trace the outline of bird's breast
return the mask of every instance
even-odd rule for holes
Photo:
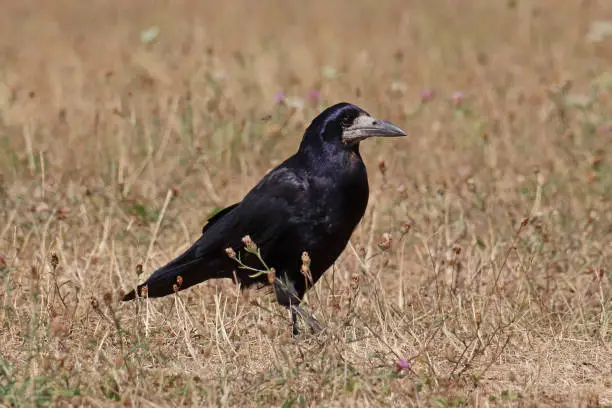
[[[319,226],[320,232],[329,235],[331,239],[347,239],[361,219],[367,206],[369,193],[367,175],[361,162],[361,166],[357,166],[353,169],[344,168],[337,173],[320,178],[315,184],[315,188],[313,192],[313,200],[316,204],[320,222]]]

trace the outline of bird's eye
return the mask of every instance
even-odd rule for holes
[[[347,128],[351,126],[352,122],[352,118],[351,117],[347,115],[348,116],[344,116],[341,121],[341,125],[343,128]]]

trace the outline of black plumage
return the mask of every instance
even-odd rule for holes
[[[359,107],[346,103],[340,103],[326,109],[314,119],[307,129],[297,152],[270,172],[239,202],[228,207],[211,217],[203,228],[202,235],[187,251],[155,272],[137,288],[139,296],[145,295],[143,289],[146,285],[146,297],[161,297],[213,278],[237,278],[244,287],[257,283],[269,284],[267,275],[254,276],[253,272],[240,267],[228,255],[226,248],[232,248],[244,264],[258,269],[262,268],[261,262],[251,253],[246,252],[243,237],[248,235],[259,249],[264,262],[277,273],[274,287],[279,303],[292,310],[295,331],[295,313],[309,285],[314,284],[339,256],[347,244],[352,233],[364,214],[367,205],[369,192],[367,173],[359,152],[359,141],[372,136],[406,136],[401,129],[391,123],[375,119]],[[311,282],[302,273],[302,252],[309,254]],[[130,300],[136,298],[136,291],[131,291],[122,300]]]

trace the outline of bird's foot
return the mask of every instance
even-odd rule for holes
[[[291,306],[292,324],[292,332],[294,337],[300,334],[300,332],[297,326],[297,316],[299,315],[305,323],[312,333],[318,333],[322,331],[325,327],[309,312],[303,308],[296,305]]]

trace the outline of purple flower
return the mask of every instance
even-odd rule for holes
[[[312,102],[316,102],[320,99],[321,95],[320,91],[315,89],[314,89],[310,91],[308,95],[308,99]]]
[[[608,123],[604,124],[600,124],[597,128],[597,133],[601,135],[607,134],[611,132],[612,130],[612,125],[611,123]]]
[[[435,93],[433,90],[427,89],[425,89],[421,91],[421,102],[424,103],[431,101],[435,97]]]
[[[457,170],[458,175],[462,177],[466,176],[470,174],[470,169],[469,167],[461,166],[462,167],[458,167]]]
[[[451,96],[451,98],[452,102],[456,105],[460,105],[464,98],[464,93],[460,91],[455,91]]]
[[[398,373],[404,370],[410,370],[411,368],[411,364],[409,360],[401,359],[399,359],[396,363],[396,372],[398,372]]]
[[[275,95],[275,102],[278,104],[280,104],[284,102],[285,100],[285,95],[283,91],[277,91]]]

